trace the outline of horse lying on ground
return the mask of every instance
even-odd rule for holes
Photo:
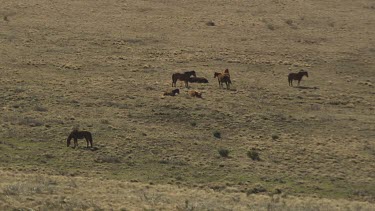
[[[93,143],[92,134],[88,131],[83,131],[73,130],[70,134],[67,139],[67,147],[69,147],[71,142],[71,139],[74,139],[74,148],[78,146],[78,139],[82,139],[85,138],[87,143],[87,148],[89,148],[89,143],[91,148],[93,147]]]
[[[175,96],[175,95],[180,93],[179,90],[180,89],[173,89],[175,90],[165,91],[163,95],[164,96]]]
[[[208,83],[208,80],[206,78],[200,77],[191,77],[190,79],[189,77],[189,82],[192,83]]]
[[[194,90],[189,90],[188,93],[190,97],[193,97],[202,98],[202,93]]]
[[[227,84],[226,85],[226,88],[229,89],[230,87],[231,82],[229,74],[227,74],[215,72],[214,74],[214,78],[218,77],[216,78],[218,78],[219,86],[219,87],[223,87],[223,83]]]
[[[190,78],[192,76],[196,77],[196,72],[194,71],[186,71],[188,72],[180,73],[174,73],[172,76],[172,87],[176,87],[176,83],[178,80],[186,82],[185,83],[185,87],[188,88],[189,77]]]
[[[300,81],[301,81],[303,76],[309,77],[308,76],[308,72],[303,70],[301,70],[297,73],[290,73],[288,76],[288,78],[289,86],[293,86],[292,82],[294,81],[292,80],[297,80],[298,82],[298,86],[300,85]]]

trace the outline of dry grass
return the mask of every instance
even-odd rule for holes
[[[375,14],[371,0],[349,1],[325,1],[321,0],[287,1],[239,0],[233,5],[224,0],[210,1],[134,1],[49,1],[45,0],[15,1],[5,0],[0,10],[1,24],[0,41],[2,51],[0,55],[0,166],[19,174],[30,172],[67,176],[79,176],[94,181],[107,180],[121,184],[127,181],[137,181],[143,184],[155,184],[155,191],[133,195],[136,203],[144,203],[157,208],[163,202],[156,190],[160,187],[170,194],[166,187],[188,189],[186,194],[171,209],[207,209],[217,203],[228,209],[236,204],[228,201],[228,206],[212,198],[205,202],[197,198],[189,198],[198,188],[207,193],[215,189],[223,200],[230,201],[232,196],[255,192],[262,194],[282,193],[288,196],[300,196],[303,205],[293,205],[293,200],[288,201],[290,206],[306,206],[317,196],[324,206],[325,200],[341,199],[353,206],[346,200],[375,201],[374,159],[375,155],[374,138],[375,134],[374,63]],[[57,182],[57,185],[9,180],[4,187],[9,196],[52,195],[48,205],[25,200],[34,207],[53,206],[66,210],[73,206],[96,209],[110,207],[110,199],[103,206],[94,199],[71,198],[71,188],[87,187],[79,181]],[[171,73],[195,70],[198,76],[208,78],[209,84],[191,84],[193,89],[204,93],[204,99],[191,98],[179,83],[181,94],[172,98],[160,98],[163,91],[171,87]],[[66,148],[66,138],[75,125],[92,132],[95,149],[85,149],[86,142],[81,140],[77,149]],[[232,90],[219,89],[212,72],[222,72],[226,67],[231,71]],[[306,69],[310,76],[303,79],[300,87],[289,87],[286,78],[288,73]],[[261,161],[257,162],[247,156],[248,149],[256,149]],[[230,156],[225,159],[221,158],[218,149],[230,149]],[[9,206],[20,207],[23,203],[8,201]],[[270,203],[272,198],[266,197],[263,202]],[[60,199],[60,194],[70,200]]]
[[[375,209],[374,205],[364,202],[354,202],[343,200],[333,200],[314,198],[302,198],[287,196],[282,194],[270,196],[264,195],[254,195],[253,193],[263,192],[264,188],[260,186],[254,187],[252,194],[239,193],[235,193],[229,187],[222,192],[217,192],[207,189],[196,189],[180,188],[176,186],[168,185],[148,185],[140,183],[133,183],[94,178],[54,176],[17,173],[6,171],[2,171],[0,175],[1,180],[0,185],[0,201],[1,199],[0,209],[25,209],[48,210],[125,210],[229,210],[348,210],[361,210],[365,211]]]

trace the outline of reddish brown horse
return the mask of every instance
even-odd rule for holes
[[[297,80],[298,82],[298,86],[300,85],[300,81],[301,81],[303,76],[309,77],[308,76],[308,72],[303,70],[302,70],[297,73],[290,73],[288,76],[288,78],[289,86],[293,86],[292,82],[294,81],[292,80]]]
[[[222,73],[215,72],[214,74],[214,78],[218,77],[216,78],[218,78],[219,87],[223,88],[221,87],[223,87],[223,83],[227,84],[226,85],[226,88],[229,89],[230,87],[231,82],[230,77],[229,75]]]
[[[187,71],[189,72],[179,73],[174,73],[172,76],[172,87],[176,87],[176,83],[178,80],[186,82],[185,83],[185,87],[189,88],[188,87],[189,78],[192,76],[196,77],[196,72],[194,71]]]

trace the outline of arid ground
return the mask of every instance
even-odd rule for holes
[[[0,12],[0,209],[77,210],[273,210],[375,210],[375,2],[371,0],[193,0],[186,1],[168,0],[108,0],[102,1],[66,0],[2,0]],[[164,91],[171,89],[171,74],[195,69],[197,76],[208,78],[209,84],[190,84],[190,89],[185,89],[181,81],[176,84],[181,93],[174,97],[162,96]],[[86,149],[85,140],[79,140],[79,148],[66,147],[66,139],[74,126],[92,132],[94,139],[94,149]],[[226,69],[230,71],[232,83],[230,90],[220,88],[213,74]],[[300,85],[288,86],[287,75],[302,69],[308,71],[310,77],[304,77]],[[203,93],[203,99],[188,97],[187,90],[196,90]]]

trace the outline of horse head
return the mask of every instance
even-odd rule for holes
[[[180,94],[179,89],[176,89],[172,91],[174,94],[179,94],[179,92]]]

